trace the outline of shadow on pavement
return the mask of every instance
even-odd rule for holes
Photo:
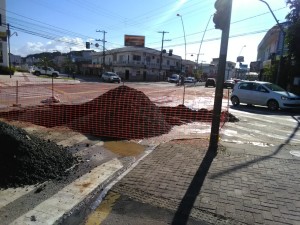
[[[196,199],[200,192],[209,169],[213,161],[217,154],[215,149],[208,149],[208,150],[199,167],[190,185],[181,201],[179,206],[174,216],[172,221],[172,225],[187,224],[189,219],[190,214]],[[291,117],[298,122],[297,126],[295,127],[293,131],[285,142],[280,145],[273,153],[245,163],[236,166],[230,169],[222,171],[222,172],[214,174],[209,178],[212,179],[219,177],[225,174],[230,173],[243,168],[247,167],[252,164],[265,160],[279,153],[284,146],[288,144],[294,138],[296,134],[300,129],[300,119],[294,116]]]
[[[229,169],[223,171],[212,175],[210,178],[213,179],[221,176],[225,174],[230,173],[235,171],[249,166],[255,163],[263,161],[278,154],[282,149],[285,145],[289,144],[291,140],[295,137],[296,133],[300,130],[300,118],[296,118],[295,116],[292,116],[293,119],[298,122],[297,125],[284,143],[280,144],[275,150],[274,152],[268,155],[260,157],[254,160],[241,164]]]
[[[195,201],[201,190],[202,186],[207,174],[210,167],[217,153],[216,149],[208,149],[205,156],[202,161],[195,175],[184,196],[181,201],[172,221],[172,225],[185,224],[187,224],[192,209]]]

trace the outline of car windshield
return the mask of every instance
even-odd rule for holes
[[[273,91],[286,91],[286,90],[275,84],[271,83],[268,83],[263,85],[265,86],[269,89]]]

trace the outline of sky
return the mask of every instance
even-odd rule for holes
[[[210,63],[212,59],[219,58],[221,30],[215,29],[212,16],[216,11],[214,7],[215,0],[128,0],[124,1],[116,0],[103,1],[99,0],[6,0],[6,16],[12,32],[19,34],[11,36],[11,54],[26,56],[34,53],[59,51],[65,53],[70,51],[85,50],[85,41],[92,42],[91,48],[99,53],[102,49],[103,31],[105,31],[105,48],[109,50],[124,47],[124,35],[140,35],[145,36],[145,47],[161,50],[162,41],[162,33],[164,30],[164,50],[172,49],[174,54],[195,62],[198,56],[198,63]],[[249,65],[251,61],[256,61],[258,45],[268,30],[274,26],[276,22],[267,5],[259,0],[233,0],[227,57],[227,61],[236,62],[237,56],[244,56],[245,64]],[[278,22],[284,22],[289,10],[285,0],[264,0],[268,3]],[[101,47],[94,47],[97,42]]]

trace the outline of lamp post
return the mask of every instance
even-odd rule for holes
[[[239,55],[240,57],[243,50],[245,46],[246,48],[246,45],[243,45],[240,51],[238,57]]]
[[[11,70],[11,60],[10,45],[10,38],[14,35],[18,36],[17,32],[12,32],[14,33],[10,34],[10,26],[11,25],[7,24],[7,29],[8,45],[8,53],[9,67],[10,79],[12,75]]]
[[[279,82],[279,78],[281,67],[281,66],[283,59],[284,44],[285,34],[286,34],[282,26],[277,19],[272,10],[267,2],[263,0],[258,0],[266,4],[269,9],[269,10],[274,18],[278,26],[281,31],[283,36],[282,38],[283,38],[282,42],[280,55],[280,59],[277,71],[276,80],[276,84],[280,83]]]
[[[178,14],[176,15],[179,16],[181,19],[184,36],[185,46],[185,61],[186,59],[186,37],[185,32],[184,25],[182,17],[182,15]]]
[[[197,56],[197,64],[198,66],[199,57],[202,45],[205,34],[210,21],[212,16],[214,16],[212,15],[214,14],[210,15],[210,17],[208,21],[204,32],[200,43],[199,50]]]

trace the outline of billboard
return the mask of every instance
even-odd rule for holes
[[[238,56],[237,58],[237,62],[244,62],[244,57],[242,56]]]
[[[124,45],[127,46],[141,47],[145,47],[145,36],[133,35],[125,35],[124,38]]]

